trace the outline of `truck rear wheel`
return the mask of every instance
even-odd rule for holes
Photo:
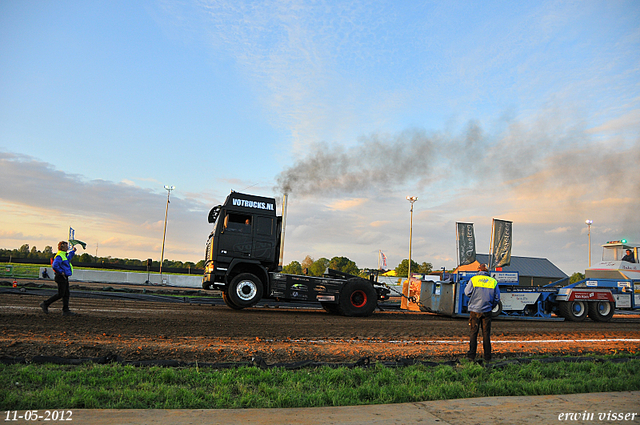
[[[615,311],[615,303],[607,301],[597,301],[595,302],[589,302],[588,311],[588,315],[593,321],[602,322],[606,322],[610,321]]]
[[[352,316],[357,317],[370,316],[374,311],[377,305],[377,293],[371,284],[360,281],[353,281],[351,282],[347,282],[340,293],[339,308],[340,313],[345,316]]]
[[[570,321],[579,322],[584,321],[587,316],[588,309],[586,303],[583,301],[563,301],[559,303],[558,308],[561,316]]]
[[[250,273],[242,273],[235,277],[231,282],[228,288],[228,296],[231,303],[241,308],[249,307],[254,305],[262,298],[263,292],[263,284],[256,276]]]

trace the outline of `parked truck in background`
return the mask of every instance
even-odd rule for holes
[[[290,302],[303,301],[319,302],[327,312],[348,316],[367,316],[372,315],[379,301],[388,299],[390,290],[372,280],[328,269],[322,277],[281,274],[284,242],[284,227],[283,216],[276,213],[276,202],[274,198],[263,197],[231,191],[223,204],[213,207],[209,212],[208,221],[214,225],[207,241],[205,253],[205,269],[201,285],[205,290],[220,289],[224,302],[231,308],[239,310],[254,305],[264,298]]]

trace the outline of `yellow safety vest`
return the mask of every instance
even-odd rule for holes
[[[61,257],[63,261],[68,261],[67,254],[65,251],[58,251],[56,255]],[[69,266],[70,266],[72,273],[73,271],[73,267],[71,263],[69,261]],[[55,260],[55,257],[54,258]]]
[[[474,287],[479,287],[483,288],[494,289],[497,285],[497,280],[489,276],[481,275],[476,275],[471,278],[471,282]]]

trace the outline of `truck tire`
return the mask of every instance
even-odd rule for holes
[[[494,317],[499,316],[502,312],[503,306],[501,301],[499,301],[497,305],[493,308],[491,312],[492,317]]]
[[[371,284],[357,280],[355,281],[347,282],[340,292],[339,309],[341,315],[354,317],[361,317],[370,316],[374,311],[377,305],[377,293]]]
[[[228,296],[227,291],[223,291],[222,296],[223,300],[227,306],[235,310],[240,310],[244,307],[240,307],[232,303]]]
[[[609,322],[611,319],[615,311],[615,303],[607,301],[597,301],[595,302],[589,302],[588,309],[588,315],[593,321],[602,322]]]
[[[579,322],[584,321],[587,316],[588,312],[587,303],[583,301],[561,301],[558,305],[558,309],[561,316],[570,321]]]
[[[263,285],[259,278],[250,273],[243,273],[236,276],[231,282],[227,289],[230,302],[240,308],[250,307],[254,305],[262,298],[263,292]]]

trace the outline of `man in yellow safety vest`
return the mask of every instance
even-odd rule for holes
[[[472,277],[467,284],[463,293],[469,297],[468,309],[469,313],[470,338],[469,349],[466,357],[471,361],[475,360],[477,347],[477,337],[479,332],[479,328],[482,327],[484,357],[485,361],[491,361],[491,340],[490,342],[492,310],[500,302],[500,291],[496,280],[489,275],[486,264],[480,264],[478,268],[478,274]]]
[[[58,293],[54,295],[47,300],[41,303],[40,306],[45,314],[47,314],[49,305],[57,300],[62,299],[63,301],[63,315],[68,316],[73,316],[77,313],[70,312],[69,307],[69,300],[70,296],[69,283],[69,276],[71,276],[73,272],[73,268],[70,262],[76,251],[75,246],[71,251],[67,252],[69,245],[65,240],[58,243],[58,251],[52,262],[52,267],[55,273],[54,279],[58,287]]]

